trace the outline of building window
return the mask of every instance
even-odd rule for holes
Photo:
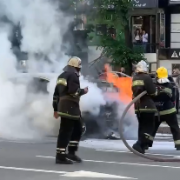
[[[107,19],[104,19],[108,21],[112,20],[112,14],[107,14],[105,18]]]
[[[116,37],[116,31],[114,27],[113,26],[109,28],[108,28],[106,24],[98,24],[100,25],[96,25],[96,35],[100,36],[105,35],[109,35],[114,38]]]
[[[107,25],[105,24],[99,24],[97,25],[96,26],[96,35],[101,36],[107,33]]]
[[[107,31],[108,35],[109,35],[113,38],[115,39],[116,37],[116,30],[113,26],[109,28],[108,29]]]
[[[171,46],[169,47],[174,48],[180,48],[180,14],[171,14]]]
[[[166,14],[162,13],[160,15],[160,47],[165,47],[165,15]]]

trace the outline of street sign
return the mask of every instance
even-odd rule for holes
[[[154,8],[158,7],[158,1],[156,0],[133,0],[134,4],[133,3],[134,8]]]
[[[171,48],[173,49],[169,48],[171,49],[166,49],[167,53],[167,59],[170,60],[180,60],[180,49]]]
[[[178,58],[179,57],[176,51],[175,50],[171,56],[171,58]]]
[[[161,60],[180,60],[180,48],[160,48],[158,54],[158,59]]]

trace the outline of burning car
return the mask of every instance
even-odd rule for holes
[[[119,93],[119,92],[118,88],[113,85],[113,84],[106,81],[87,79],[90,81],[96,83],[99,88],[101,89],[106,100],[108,101],[106,105],[100,107],[100,112],[98,116],[93,115],[88,112],[83,112],[82,116],[86,126],[86,132],[84,136],[84,138],[94,137],[99,138],[119,138],[118,135],[114,136],[114,134],[118,134],[117,107],[117,103],[116,101],[118,97]],[[44,74],[39,73],[35,74],[27,73],[19,73],[19,75],[14,78],[14,77],[11,79],[13,83],[23,84],[26,83],[28,91],[28,93],[33,94],[44,94],[44,95],[48,94],[48,85],[50,81],[53,77],[57,77],[59,75],[53,74]],[[27,103],[26,107],[28,107],[28,105],[32,103],[31,98],[27,98]],[[53,135],[56,135],[58,131],[57,125]]]

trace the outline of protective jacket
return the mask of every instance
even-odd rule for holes
[[[142,73],[136,73],[133,78],[132,86],[133,96],[134,97],[138,96],[138,95],[144,91],[147,91],[147,94],[142,97],[139,101],[135,103],[135,111],[136,113],[141,112],[149,113],[152,112],[157,112],[157,110],[154,102],[152,98],[153,97],[156,95],[156,88],[151,78],[148,74]]]
[[[167,83],[161,84],[157,83],[158,95],[155,97],[154,98],[155,103],[160,115],[165,115],[173,113],[177,112],[176,111],[175,105],[174,103],[176,98],[175,97],[175,89],[171,83]]]
[[[80,119],[81,115],[80,106],[79,107],[80,97],[85,94],[84,90],[80,88],[79,74],[78,73],[76,70],[76,68],[69,66],[68,66],[63,70],[65,71],[61,74],[59,76],[57,79],[57,83],[55,89],[53,97],[53,105],[54,111],[58,112],[58,113],[61,117],[65,117],[71,119]]]

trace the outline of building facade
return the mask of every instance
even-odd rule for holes
[[[130,13],[131,17],[130,22],[131,35],[132,39],[132,43],[137,43],[135,38],[137,30],[141,31],[143,30],[148,34],[147,49],[146,47],[145,57],[150,64],[151,71],[155,71],[159,66],[165,66],[168,70],[170,74],[171,74],[174,67],[180,67],[180,0],[134,0],[134,9]],[[111,17],[107,17],[101,25],[99,24],[95,24],[95,32],[93,32],[89,35],[93,36],[93,39],[88,41],[88,56],[89,54],[88,60],[91,61],[98,58],[103,50],[96,50],[97,45],[98,47],[99,38],[102,32],[103,27],[102,24],[106,24],[106,22],[111,21]]]
[[[158,59],[157,57],[158,62],[158,66],[165,66],[168,70],[170,74],[171,74],[174,68],[180,68],[180,0],[159,0],[159,7],[163,9],[165,16],[165,47],[160,49],[159,48]]]

